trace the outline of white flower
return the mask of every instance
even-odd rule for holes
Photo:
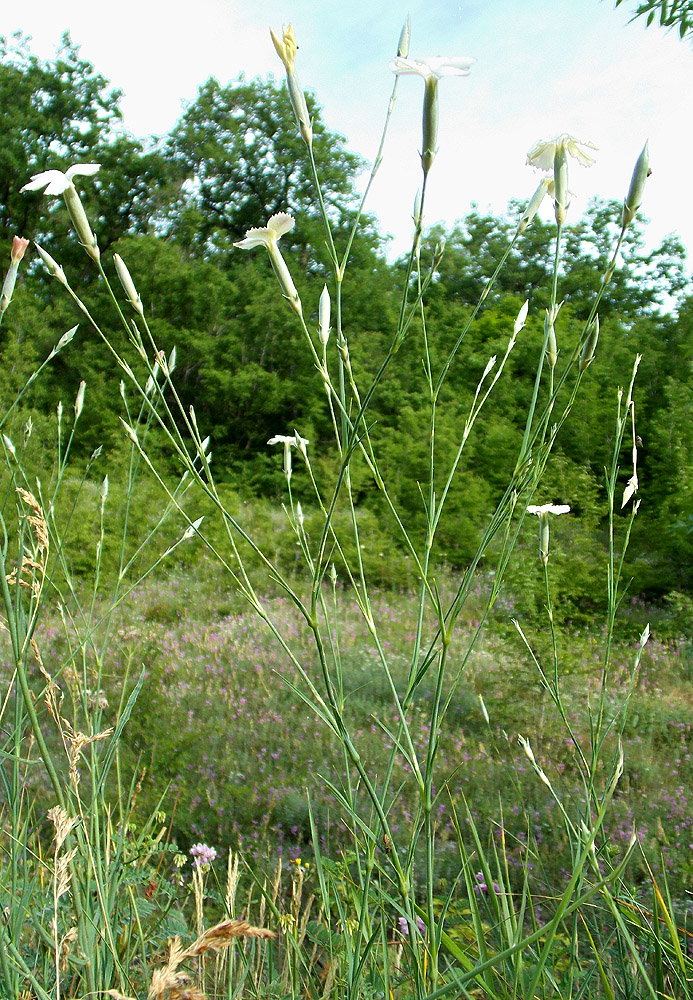
[[[288,446],[295,445],[295,436],[276,435],[271,438],[266,442],[270,445],[283,444]]]
[[[75,164],[65,172],[53,169],[33,175],[30,181],[21,188],[21,192],[45,189],[45,193],[49,195],[61,195],[70,188],[75,188],[71,178],[78,175],[87,176],[92,176],[99,170],[100,164],[91,164]]]
[[[557,505],[549,503],[544,505],[528,505],[527,512],[531,514],[535,514],[539,517],[540,537],[540,545],[539,550],[542,563],[547,566],[549,557],[549,514],[555,515],[559,515],[570,512],[570,507],[567,505]]]
[[[567,505],[557,505],[549,503],[541,506],[531,505],[527,507],[527,512],[541,516],[551,513],[550,514],[558,515],[570,512],[570,507]]]
[[[308,439],[303,439],[296,431],[292,436],[282,435],[275,435],[267,441],[268,445],[282,444],[284,448],[284,470],[287,480],[291,478],[292,467],[290,447],[296,447],[307,460],[307,453],[306,448],[309,443]]]
[[[259,246],[263,246],[269,250],[276,245],[279,238],[294,228],[295,219],[287,213],[277,213],[269,219],[266,227],[255,227],[248,230],[244,239],[235,243],[234,246],[244,249],[252,249]]]
[[[420,75],[425,82],[422,124],[423,135],[421,157],[424,177],[427,176],[435,158],[437,150],[438,123],[439,115],[438,82],[442,76],[466,76],[475,60],[469,57],[458,57],[454,58],[438,57],[421,60],[398,57],[389,64],[396,76],[409,74]]]
[[[412,74],[421,76],[426,80],[433,77],[437,80],[444,76],[467,76],[475,59],[470,57],[434,57],[420,60],[408,58],[398,57],[390,63],[391,70],[397,75],[405,75]]]
[[[71,167],[64,173],[58,170],[50,170],[34,175],[28,183],[22,187],[21,192],[43,190],[50,195],[63,195],[69,213],[75,230],[88,255],[95,261],[99,262],[100,254],[96,238],[91,229],[83,206],[78,193],[71,179],[77,175],[88,176],[94,175],[99,169],[100,164],[77,164]]]
[[[265,247],[269,254],[272,265],[283,292],[293,309],[300,315],[302,311],[300,300],[287,266],[280,252],[277,244],[280,237],[294,228],[295,219],[287,213],[277,213],[271,217],[265,227],[253,227],[247,231],[244,239],[234,243],[235,247],[243,249],[253,249],[260,246]]]
[[[570,156],[577,160],[580,165],[588,167],[594,163],[594,158],[587,153],[586,149],[597,150],[596,146],[591,142],[579,140],[570,134],[564,133],[553,139],[537,142],[527,154],[527,163],[535,168],[548,172],[553,171],[556,151],[564,151]]]

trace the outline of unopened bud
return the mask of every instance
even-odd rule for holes
[[[69,286],[63,269],[52,257],[49,253],[44,250],[36,243],[35,244],[37,251],[52,276],[67,288]]]
[[[520,310],[515,321],[513,331],[513,339],[522,330],[526,322],[528,312],[529,300],[526,300]]]
[[[29,244],[29,240],[15,235],[13,239],[11,254],[11,262],[18,264],[22,259]]]
[[[557,345],[554,324],[552,320],[552,311],[547,310],[545,316],[544,333],[546,344],[547,359],[551,368],[555,367],[557,359]]]
[[[191,538],[198,533],[199,528],[205,516],[203,515],[191,523],[186,529],[183,535],[181,540],[185,541]]]
[[[523,233],[533,220],[542,204],[552,182],[549,177],[543,178],[527,206],[522,216],[518,225],[518,232]]]
[[[594,357],[599,336],[599,319],[596,315],[588,329],[587,336],[581,353],[579,366],[580,372],[584,372],[590,364]]]
[[[12,244],[10,266],[7,272],[0,295],[0,317],[4,314],[12,299],[18,273],[20,263],[29,244],[28,240],[14,235]]]
[[[328,289],[325,284],[319,300],[319,338],[321,343],[326,346],[328,342],[330,329],[330,322],[331,302]]]
[[[564,144],[557,144],[556,151],[554,157],[554,185],[555,215],[557,223],[561,225],[565,220],[567,212],[569,191],[568,190],[568,171],[567,152]]]
[[[644,147],[636,163],[628,193],[624,202],[622,224],[624,229],[632,222],[642,201],[646,181],[650,174],[648,141]]]
[[[128,269],[125,263],[120,256],[116,253],[113,257],[114,262],[119,279],[127,297],[132,307],[143,317],[143,309],[141,300]]]
[[[407,58],[409,52],[411,33],[411,19],[409,13],[400,34],[397,51],[397,57],[403,58]]]
[[[72,184],[63,191],[63,196],[75,230],[81,243],[90,257],[97,263],[101,257],[96,238],[91,229],[82,203],[76,188]]]
[[[437,142],[439,119],[438,78],[434,73],[425,79],[425,86],[422,123],[423,137],[421,158],[424,176],[428,174],[435,158],[437,150]]]
[[[442,261],[445,251],[446,241],[444,237],[435,245],[432,264],[433,270],[437,269]]]
[[[86,385],[86,383],[83,379],[80,383],[74,405],[75,419],[75,423],[80,418],[83,407]]]

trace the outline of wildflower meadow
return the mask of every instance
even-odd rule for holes
[[[203,114],[218,114],[224,88],[210,80],[172,135],[166,158],[111,136],[95,153],[104,83],[82,62],[91,125],[50,140],[27,174],[11,176],[12,197],[36,215],[36,241],[14,234],[0,304],[3,340],[1,567],[0,997],[12,1000],[348,997],[353,1000],[693,997],[692,643],[688,565],[684,302],[676,321],[659,314],[658,296],[675,294],[677,270],[643,254],[639,227],[653,155],[646,140],[624,169],[622,201],[592,205],[592,228],[571,218],[572,186],[588,184],[595,144],[566,134],[527,143],[527,175],[534,189],[495,229],[471,214],[463,232],[427,226],[427,195],[436,181],[441,89],[451,92],[474,68],[473,57],[418,58],[409,18],[382,69],[393,81],[380,143],[359,194],[349,178],[364,165],[323,124],[315,97],[298,81],[299,47],[292,25],[270,32],[284,84],[241,83],[227,117],[201,140]],[[392,266],[381,256],[367,195],[387,148],[388,126],[403,76],[421,78],[420,189],[412,194],[411,251]],[[205,167],[192,183],[175,165],[217,148],[219,170],[243,170],[243,150],[218,138],[240,120],[249,171],[271,164],[249,187],[301,178],[292,198],[242,201],[232,227],[210,226],[209,206],[238,190]],[[117,197],[142,205],[153,191],[151,232],[118,231]],[[3,43],[4,67],[15,82],[49,70]],[[679,462],[651,512],[645,482],[666,461]],[[679,370],[666,379],[649,345],[680,354]],[[118,180],[119,155],[146,183]],[[283,127],[262,130],[260,110]]]

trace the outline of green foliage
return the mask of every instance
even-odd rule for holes
[[[187,179],[180,202],[171,207],[170,228],[176,239],[193,254],[216,255],[222,267],[232,266],[228,253],[234,240],[241,239],[247,229],[264,224],[271,215],[282,211],[316,221],[319,215],[311,177],[304,163],[301,139],[294,126],[294,115],[286,87],[258,79],[248,82],[242,77],[224,86],[212,77],[204,84],[171,133],[164,153]],[[308,94],[308,105],[313,123],[314,155],[325,184],[324,199],[337,231],[352,218],[357,196],[353,180],[364,167],[361,158],[346,150],[343,137],[325,129],[317,102]],[[303,224],[292,240],[312,262],[322,259],[320,227]]]
[[[677,28],[680,38],[689,38],[693,30],[693,4],[688,0],[642,0],[635,9],[634,18],[645,17],[649,27],[657,18],[661,27],[673,27]],[[624,0],[615,0],[615,6],[620,5]]]
[[[691,966],[683,928],[690,833],[689,663],[642,626],[643,604],[629,595],[627,546],[650,526],[637,512],[636,476],[656,475],[663,545],[643,544],[653,588],[676,558],[675,536],[663,524],[688,504],[687,420],[677,421],[690,381],[689,302],[673,317],[660,315],[661,303],[681,291],[681,250],[674,240],[645,256],[637,228],[621,230],[615,205],[594,202],[584,220],[557,231],[538,222],[518,241],[513,222],[472,214],[453,231],[448,262],[416,239],[409,259],[390,267],[366,218],[359,242],[354,176],[360,164],[324,126],[311,98],[315,147],[304,149],[284,90],[263,82],[205,85],[161,153],[115,132],[116,109],[100,120],[106,84],[67,42],[63,62],[43,67],[21,47],[3,51],[1,86],[15,89],[13,153],[33,164],[32,133],[19,130],[25,79],[35,85],[47,129],[58,127],[63,83],[87,155],[104,166],[83,197],[103,249],[116,245],[130,267],[125,306],[109,254],[90,264],[74,241],[66,252],[66,295],[28,269],[2,345],[3,463],[0,497],[0,597],[4,692],[0,702],[0,992],[11,1000],[69,995],[342,997],[541,997],[690,996]],[[235,235],[287,207],[300,217],[293,238],[268,245],[271,261],[230,251]],[[240,866],[200,844],[191,868],[176,850],[202,838],[244,849],[250,881],[242,912],[262,926],[238,924]],[[318,296],[326,279],[333,295],[332,331],[316,333]],[[691,603],[678,592],[670,600],[676,632]],[[635,349],[655,342],[637,390]],[[292,86],[293,33],[279,43]],[[602,330],[596,360],[587,357],[599,310]],[[68,224],[59,201],[50,212],[51,230]],[[661,446],[650,457],[634,428]],[[48,144],[51,165],[71,149]],[[605,628],[593,625],[602,589]],[[488,279],[507,257],[508,278]],[[280,860],[267,872],[268,847]],[[284,932],[271,942],[267,922]]]

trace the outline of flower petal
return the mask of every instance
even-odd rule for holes
[[[409,58],[398,57],[390,62],[390,69],[397,75],[403,75],[412,74],[422,76],[425,80],[434,75],[437,79],[447,75],[466,76],[475,60],[470,57],[432,57],[420,60]]]
[[[390,69],[397,75],[405,75],[412,74],[422,76],[425,80],[431,75],[431,71],[426,62],[402,57],[398,57],[390,62]]]
[[[551,514],[558,515],[570,512],[570,507],[567,505],[557,505],[549,503],[540,506],[534,505],[530,505],[526,508],[528,513],[535,514],[539,516],[551,513]]]
[[[78,175],[87,176],[93,176],[100,168],[100,164],[90,163],[86,163],[84,164],[76,164],[68,168],[65,175],[69,180]]]
[[[434,57],[425,60],[429,67],[431,72],[439,78],[443,76],[450,76],[469,75],[470,69],[473,64],[476,60],[470,57]]]
[[[295,219],[287,213],[281,212],[273,215],[268,221],[267,228],[272,231],[277,239],[294,228],[295,224]]]
[[[544,171],[552,171],[553,169],[556,146],[555,141],[538,141],[530,150],[527,155],[527,164]]]
[[[45,187],[45,193],[51,195],[58,195],[62,193],[71,186],[71,182],[67,176],[63,172],[56,170],[47,170],[32,176],[31,180],[21,188],[21,192],[39,190]]]
[[[276,239],[276,235],[267,227],[255,227],[248,230],[244,239],[234,243],[234,246],[243,249],[251,249],[260,246],[268,247]]]

